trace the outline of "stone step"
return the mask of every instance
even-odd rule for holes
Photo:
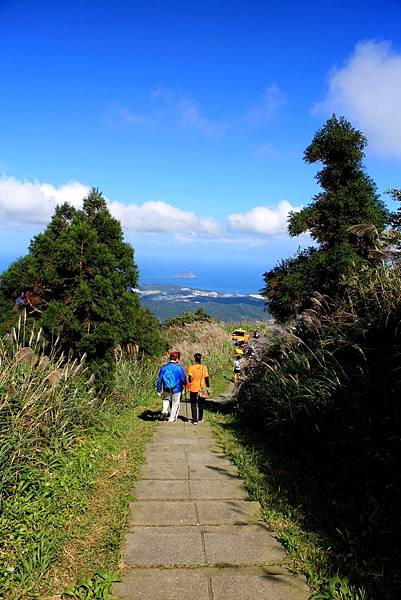
[[[123,556],[123,564],[128,565],[142,566],[211,565],[225,565],[272,564],[285,560],[285,553],[282,547],[268,531],[265,525],[261,523],[256,525],[251,525],[180,527],[136,527],[126,534]]]
[[[132,531],[136,526],[170,526],[179,527],[185,525],[228,525],[256,523],[261,519],[259,503],[254,501],[234,500],[216,500],[184,501],[146,500],[144,501],[137,501],[130,504],[130,514],[128,526],[128,531]]]
[[[303,578],[292,574],[284,568],[279,566],[266,566],[266,567],[228,568],[174,569],[137,569],[125,572],[123,583],[114,586],[113,591],[121,600],[202,600],[257,600],[306,600],[309,596],[308,588]]]
[[[142,467],[140,473],[141,479],[180,480],[230,480],[238,478],[238,471],[235,467],[228,463],[223,466],[215,465],[207,465],[187,464],[184,460],[178,464],[170,463],[166,465],[159,462],[155,464],[146,462]]]
[[[205,423],[195,426],[181,419],[175,423],[161,423],[151,443],[146,447],[141,475],[134,488],[135,502],[131,503],[129,521],[122,556],[123,584],[113,586],[113,594],[124,600],[306,600],[309,594],[305,582],[282,568],[286,557],[284,549],[271,534],[262,520],[259,503],[248,499],[247,493],[238,475],[238,470],[216,446],[212,438],[210,427]]]
[[[215,499],[229,499],[246,500],[248,495],[241,481],[237,479],[233,479],[227,480],[221,477],[220,479],[210,480],[173,480],[151,479],[144,479],[137,481],[134,487],[134,494],[136,499],[141,500],[164,500]]]

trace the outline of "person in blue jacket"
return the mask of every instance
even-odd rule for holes
[[[176,421],[179,413],[181,393],[185,386],[186,382],[186,375],[184,369],[179,363],[179,352],[171,352],[169,356],[169,362],[160,368],[157,383],[157,392],[163,399],[163,405],[161,419],[171,422]],[[170,417],[168,415],[171,401],[171,406]]]

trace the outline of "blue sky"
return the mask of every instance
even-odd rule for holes
[[[31,236],[44,227],[56,203],[66,199],[78,205],[88,186],[98,186],[109,200],[112,213],[121,218],[127,238],[136,248],[139,265],[145,268],[154,261],[173,262],[196,272],[197,261],[234,268],[246,264],[268,268],[280,257],[290,255],[308,239],[290,240],[284,231],[287,211],[307,204],[317,189],[314,179],[315,169],[303,163],[302,152],[332,110],[344,115],[365,132],[370,142],[365,165],[381,191],[400,185],[401,143],[401,4],[397,1],[265,1],[177,2],[135,1],[37,2],[0,0],[0,265],[25,252]]]

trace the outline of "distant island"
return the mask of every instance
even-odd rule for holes
[[[180,272],[174,275],[174,278],[181,279],[192,279],[196,278],[196,276],[193,272],[189,271],[183,271],[185,272]]]

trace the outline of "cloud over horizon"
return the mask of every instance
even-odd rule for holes
[[[223,225],[211,216],[200,216],[191,211],[184,210],[163,201],[147,201],[141,204],[119,202],[106,198],[109,210],[114,217],[120,221],[126,234],[162,235],[169,236],[173,235],[175,240],[184,244],[193,241],[201,241],[226,244],[243,242],[246,247],[258,247],[268,239],[287,235],[287,219],[290,211],[296,211],[301,209],[282,199],[276,206],[256,206],[248,211],[228,214]],[[49,222],[56,206],[67,201],[78,209],[82,206],[82,201],[89,191],[89,187],[75,180],[56,187],[48,183],[20,181],[13,177],[2,177],[0,181],[0,227],[8,230],[26,228],[35,230],[45,227]]]
[[[251,233],[268,236],[285,235],[287,232],[287,224],[288,216],[291,211],[296,212],[302,208],[293,206],[286,200],[281,200],[278,205],[274,207],[262,206],[257,206],[246,212],[229,214],[227,218],[229,230],[238,232]]]
[[[83,198],[88,194],[89,187],[74,180],[58,187],[47,183],[19,181],[13,177],[3,177],[0,181],[0,222],[3,227],[28,226],[34,227],[47,225],[57,205],[67,201],[77,207],[81,207]],[[107,200],[110,211],[113,216],[121,221],[124,230],[130,232],[188,234],[194,236],[213,237],[221,234],[221,228],[218,222],[210,217],[201,217],[189,211],[185,211],[162,201],[147,201],[140,205],[132,203],[126,204],[120,202]]]
[[[374,153],[382,156],[401,158],[401,53],[394,50],[390,42],[370,40],[358,43],[353,52],[344,63],[342,67],[334,69],[329,76],[328,83],[328,90],[324,100],[316,104],[313,109],[313,114],[320,116],[328,116],[333,112],[339,113],[350,119],[368,138],[369,146]]]

